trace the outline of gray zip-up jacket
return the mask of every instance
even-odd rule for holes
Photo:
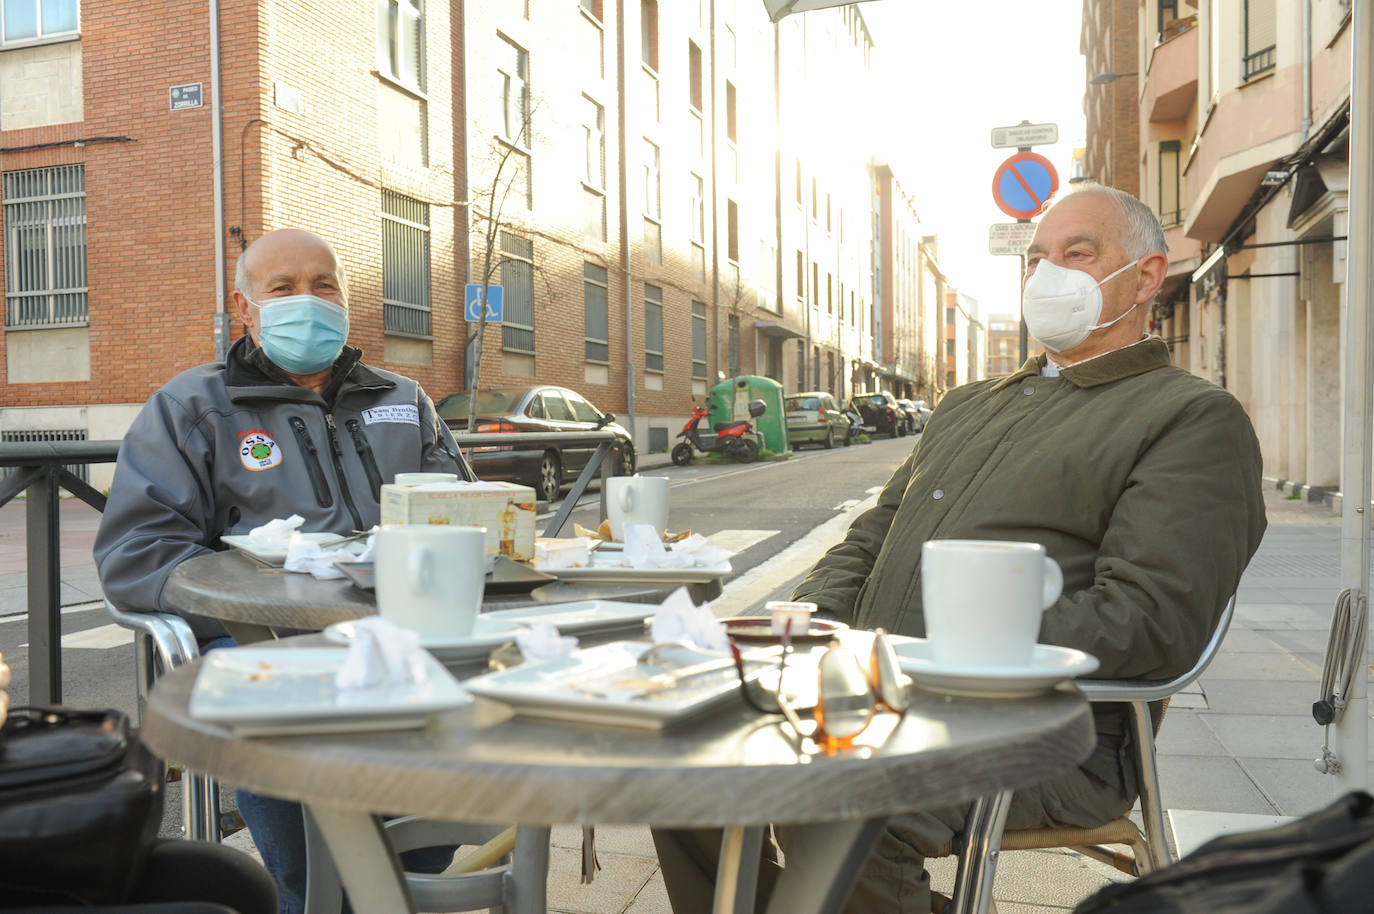
[[[225,363],[206,364],[177,375],[151,397],[122,441],[112,487],[93,550],[105,595],[123,609],[174,612],[185,617],[200,640],[225,634],[219,623],[166,604],[162,594],[168,576],[177,563],[222,548],[221,535],[245,533],[273,519],[298,514],[305,518],[301,530],[345,533],[368,528],[379,521],[379,488],[401,471],[457,472],[465,479],[475,478],[429,398],[415,381],[362,364],[361,351],[346,346],[322,395],[294,383],[245,336],[232,346]]]

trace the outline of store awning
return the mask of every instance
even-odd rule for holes
[[[755,332],[762,336],[785,339],[798,339],[806,337],[805,333],[782,322],[769,320],[770,321],[756,321],[754,324]]]

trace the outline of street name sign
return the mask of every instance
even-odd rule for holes
[[[469,322],[479,322],[482,318],[480,307],[482,296],[483,284],[467,284],[465,288],[465,319]],[[499,285],[488,285],[486,299],[486,322],[501,322],[503,318],[503,287]]]
[[[1015,219],[1029,219],[1041,213],[1045,205],[1058,189],[1058,175],[1052,163],[1042,155],[1028,151],[1016,153],[1001,164],[995,173],[992,184],[992,191],[995,203],[1005,214]]]
[[[1058,142],[1058,131],[1057,124],[1047,123],[1045,124],[1025,124],[994,128],[991,132],[991,144],[993,148],[1004,148],[1027,147],[1037,145],[1051,145]]]
[[[997,223],[989,226],[988,250],[990,255],[1001,256],[1023,256],[1033,238],[1037,223],[1031,222],[1016,222],[1012,223]]]
[[[174,111],[202,107],[203,103],[203,84],[199,82],[169,87],[169,110]]]

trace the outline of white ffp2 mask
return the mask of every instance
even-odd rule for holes
[[[1063,352],[1083,342],[1095,330],[1110,327],[1135,309],[1135,305],[1113,320],[1098,324],[1103,305],[1101,286],[1140,261],[1138,257],[1099,281],[1085,271],[1061,267],[1046,259],[1040,260],[1023,288],[1022,312],[1029,334],[1051,351]]]

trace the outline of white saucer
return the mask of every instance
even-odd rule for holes
[[[953,696],[983,698],[1018,698],[1031,697],[1045,693],[1063,681],[1093,673],[1099,666],[1098,659],[1080,650],[1050,645],[1035,645],[1031,664],[1023,666],[995,667],[940,663],[933,659],[929,641],[924,639],[894,637],[893,641],[902,671],[909,674],[917,687],[930,691]]]
[[[425,637],[420,638],[420,645],[441,661],[454,663],[458,662],[485,659],[492,649],[512,640],[518,632],[525,630],[526,626],[510,621],[494,619],[479,614],[473,633],[467,636]],[[349,644],[354,636],[354,622],[350,620],[329,625],[322,632],[325,638],[332,643]]]

